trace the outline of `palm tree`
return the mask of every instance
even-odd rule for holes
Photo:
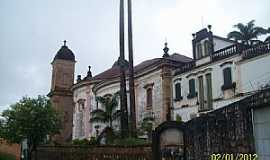
[[[242,43],[246,45],[251,45],[253,44],[253,40],[258,38],[258,36],[265,34],[267,34],[267,30],[261,27],[255,26],[254,22],[256,21],[254,20],[249,21],[246,25],[242,23],[239,23],[233,26],[239,30],[240,31],[234,31],[230,32],[227,36],[229,39],[233,39]]]
[[[264,42],[270,42],[270,35],[264,40],[266,41]],[[270,27],[268,29],[268,33],[270,34]]]
[[[265,40],[264,42],[270,42],[270,36],[268,36]]]
[[[91,115],[90,122],[95,122],[93,123],[99,122],[104,123],[109,126],[108,127],[112,129],[113,127],[112,125],[114,121],[118,119],[120,115],[119,110],[117,110],[118,103],[118,99],[119,95],[117,92],[116,94],[108,96],[100,97],[96,97],[96,100],[102,104],[101,107],[101,109],[98,109],[98,108],[90,113]]]

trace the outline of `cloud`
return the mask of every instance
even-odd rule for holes
[[[61,46],[64,39],[68,40],[67,44],[76,55],[76,71],[75,75],[79,74],[86,75],[88,65],[91,65],[93,74],[95,75],[109,68],[119,56],[118,27],[119,1],[82,0],[76,1],[52,0],[42,1],[30,0],[26,1],[16,0],[11,1],[0,1],[0,17],[1,21],[0,30],[0,86],[1,90],[0,95],[0,106],[14,103],[19,100],[22,96],[27,95],[31,97],[41,94],[47,94],[50,89],[51,77],[51,67],[50,63],[58,50]],[[163,49],[166,36],[167,37],[171,54],[177,52],[188,56],[192,56],[191,43],[192,34],[208,24],[212,24],[214,34],[224,36],[233,29],[232,26],[239,22],[246,22],[252,19],[256,19],[256,24],[265,27],[270,27],[269,17],[270,13],[269,7],[270,5],[270,0],[260,0],[260,2],[252,0],[224,0],[220,1],[212,0],[135,0],[133,4],[134,55],[135,65],[146,59],[161,57],[163,54]]]
[[[0,116],[1,114],[4,110],[5,110],[9,108],[9,105],[3,105],[5,106],[0,106]]]

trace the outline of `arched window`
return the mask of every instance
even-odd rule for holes
[[[146,103],[148,108],[152,108],[152,88],[148,88],[146,91],[147,95]]]
[[[176,83],[175,86],[175,100],[178,101],[182,99],[181,92],[181,83]]]

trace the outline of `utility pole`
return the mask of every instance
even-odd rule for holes
[[[134,81],[134,74],[133,57],[133,43],[132,26],[132,1],[130,0],[128,0],[128,42],[129,60],[129,89],[130,107],[130,112],[131,128],[130,126],[131,131],[131,135],[132,137],[136,137],[136,115],[135,102],[135,98]]]
[[[119,59],[120,73],[120,96],[121,114],[121,135],[123,139],[129,135],[128,128],[128,116],[127,103],[126,84],[125,70],[126,66],[125,55],[125,51],[124,32],[124,0],[120,0],[120,10],[119,29],[120,55]]]

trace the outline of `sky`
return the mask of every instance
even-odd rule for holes
[[[24,96],[36,97],[38,95],[46,95],[50,89],[52,67],[51,66],[52,59],[63,44],[63,40],[67,40],[67,45],[74,53],[76,57],[76,75],[80,74],[84,77],[86,74],[88,65],[92,65],[92,73],[95,75],[111,67],[114,62],[119,56],[118,26],[119,14],[119,0],[0,0],[0,77],[0,112],[5,109],[11,104],[15,103]],[[161,57],[163,54],[164,41],[167,39],[171,54],[176,52],[187,56],[192,57],[192,51],[191,47],[192,33],[196,32],[210,24],[212,25],[212,30],[215,35],[226,37],[227,33],[234,30],[233,25],[240,22],[245,23],[251,20],[256,20],[256,25],[264,27],[270,27],[269,15],[270,15],[270,0],[133,0],[133,26],[134,48],[134,59],[135,65],[147,59]]]

